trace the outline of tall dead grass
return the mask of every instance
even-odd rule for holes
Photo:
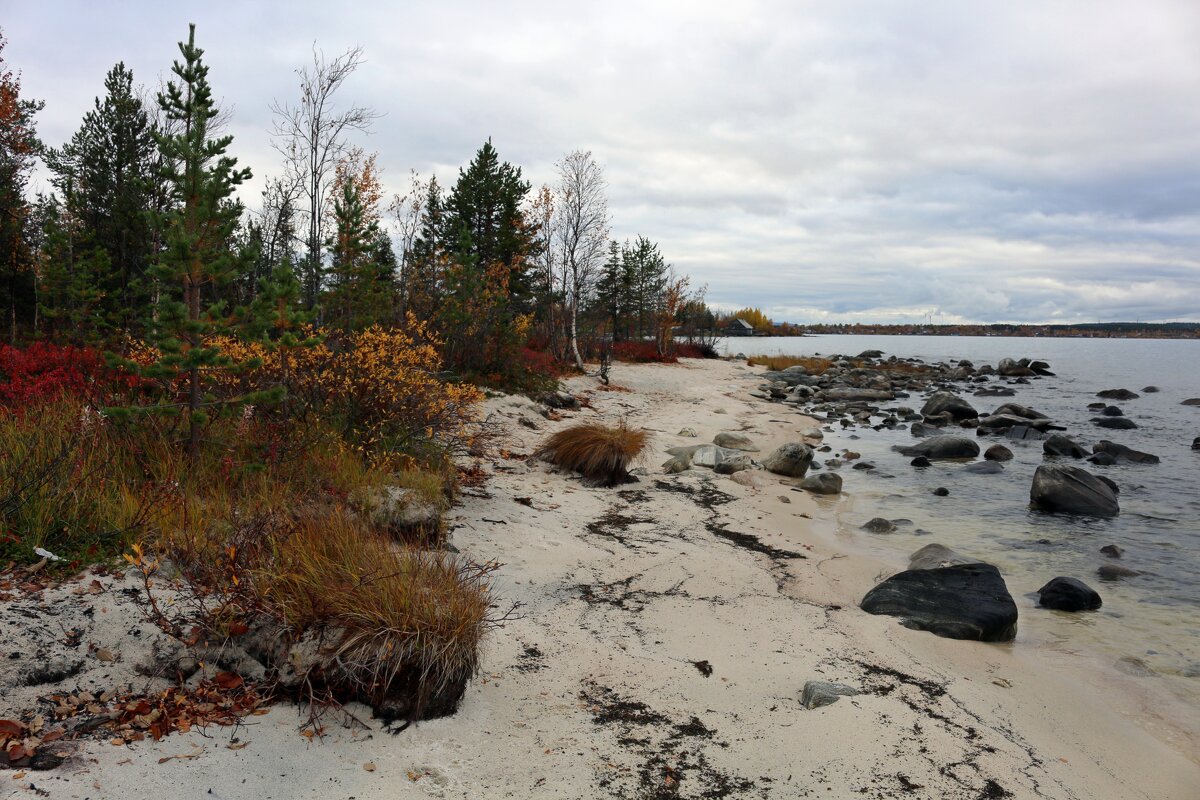
[[[624,482],[629,478],[628,468],[645,447],[648,440],[648,433],[643,429],[632,430],[623,422],[616,426],[607,426],[597,423],[590,423],[575,425],[553,434],[537,452],[538,457],[556,465],[579,473],[588,479],[609,487]]]
[[[478,670],[478,643],[488,625],[492,600],[489,577],[495,566],[474,564],[456,553],[393,546],[360,521],[341,513],[301,519],[273,540],[270,560],[254,570],[254,582],[265,607],[288,626],[293,638],[316,633],[331,641],[309,668],[310,679],[350,693],[396,716],[423,718],[453,713],[467,682]]]
[[[803,366],[810,375],[820,375],[833,366],[833,360],[817,357],[801,357],[777,355],[779,356],[753,356],[747,359],[747,365],[752,366],[764,366],[773,371],[778,371],[794,366]]]

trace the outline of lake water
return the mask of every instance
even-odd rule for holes
[[[854,355],[869,349],[935,363],[969,358],[976,366],[1022,356],[1046,361],[1057,376],[1031,379],[1029,385],[1014,385],[1016,397],[973,397],[967,387],[960,394],[984,415],[1009,400],[1039,410],[1067,428],[1065,433],[1086,448],[1105,438],[1160,457],[1161,464],[1099,466],[1067,460],[1119,484],[1121,515],[1107,520],[1044,514],[1028,509],[1031,476],[1043,459],[1042,442],[979,437],[981,448],[1002,441],[1015,455],[1001,475],[964,474],[961,464],[944,462],[919,470],[891,447],[918,442],[907,430],[833,427],[824,440],[836,450],[854,449],[878,467],[874,473],[841,468],[847,496],[838,506],[844,541],[900,564],[913,550],[935,541],[999,567],[1021,611],[1019,643],[1029,642],[1154,682],[1190,706],[1193,715],[1200,706],[1200,451],[1191,451],[1191,441],[1200,434],[1200,407],[1180,405],[1182,400],[1200,396],[1200,340],[1173,340],[885,336],[846,336],[728,339],[718,343],[718,353],[754,355]],[[1036,608],[1035,590],[1057,575],[1077,577],[1101,592],[1104,607],[1096,613],[1067,614]],[[1090,423],[1098,390],[1124,387],[1142,395],[1136,400],[1112,402],[1140,427],[1130,431],[1101,429]],[[872,516],[910,519],[914,523],[886,536],[864,533],[857,528]],[[1112,562],[1144,573],[1118,582],[1100,582],[1095,570]],[[916,394],[881,406],[921,408],[925,398]],[[1102,555],[1099,548],[1114,543],[1126,551],[1119,562]],[[949,497],[933,496],[936,487],[949,488]],[[1141,391],[1152,384],[1161,390],[1155,394]]]

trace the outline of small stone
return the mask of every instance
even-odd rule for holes
[[[911,460],[910,465],[921,468],[932,466],[932,461],[928,458],[924,456],[919,456]]]
[[[845,684],[823,681],[807,681],[803,688],[801,698],[801,704],[809,710],[836,703],[841,697],[858,695],[861,691]]]
[[[944,497],[950,494],[948,488],[944,487],[936,487],[932,492],[935,496]]]
[[[1100,609],[1102,603],[1100,595],[1093,589],[1075,578],[1059,576],[1054,578],[1037,591],[1040,606],[1050,609],[1071,612]]]
[[[683,437],[696,438],[698,435],[695,429],[690,427],[686,427],[681,429],[677,435]]]
[[[1115,564],[1105,564],[1097,569],[1097,575],[1101,581],[1116,581],[1128,577],[1135,577],[1142,574],[1135,570]]]
[[[1121,558],[1123,554],[1124,550],[1120,547],[1114,544],[1110,544],[1100,548],[1100,552],[1111,558]]]

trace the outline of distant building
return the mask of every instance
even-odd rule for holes
[[[741,318],[736,318],[727,324],[723,331],[724,336],[753,336],[755,332],[753,326]]]

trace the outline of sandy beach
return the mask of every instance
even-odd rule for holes
[[[795,482],[759,471],[750,487],[702,468],[665,476],[660,467],[668,447],[708,442],[720,431],[742,432],[766,452],[796,437],[806,418],[750,398],[755,370],[730,361],[686,361],[678,365],[616,365],[612,382],[627,391],[600,390],[594,377],[572,378],[565,387],[589,403],[555,423],[525,398],[493,397],[486,410],[504,431],[503,454],[481,461],[491,478],[480,487],[466,489],[450,520],[452,545],[476,559],[501,561],[494,589],[502,609],[517,603],[516,617],[491,633],[484,646],[483,667],[454,716],[423,722],[396,733],[381,729],[365,708],[352,709],[370,728],[329,723],[320,738],[301,735],[305,714],[284,703],[236,728],[212,728],[127,747],[89,741],[59,769],[5,779],[4,797],[103,798],[558,798],[881,797],[980,798],[1196,798],[1200,769],[1188,730],[1138,708],[1144,698],[1080,678],[1070,662],[1005,645],[943,639],[858,610],[858,601],[880,578],[899,568],[858,553],[837,522],[852,497],[816,497],[793,489]],[[556,427],[592,418],[644,427],[652,433],[637,484],[595,489],[529,456]],[[812,711],[800,704],[801,690],[810,679],[845,683],[861,692]]]

